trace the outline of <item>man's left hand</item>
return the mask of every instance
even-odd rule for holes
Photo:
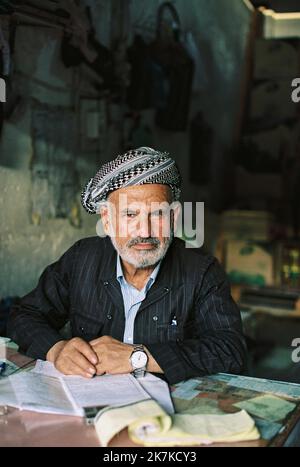
[[[98,357],[98,364],[96,365],[97,375],[102,375],[106,373],[111,374],[131,373],[133,370],[129,359],[133,350],[134,345],[125,344],[109,336],[103,336],[90,342],[90,344],[93,349]]]

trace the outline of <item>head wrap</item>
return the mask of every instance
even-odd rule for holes
[[[178,200],[180,196],[181,176],[174,160],[165,152],[160,152],[148,147],[142,147],[135,150],[131,150],[111,161],[103,165],[93,178],[90,179],[82,193],[81,199],[83,206],[88,213],[92,214],[97,213],[100,203],[106,200],[108,195],[113,191],[130,186],[146,184],[165,184],[171,186],[174,201]]]

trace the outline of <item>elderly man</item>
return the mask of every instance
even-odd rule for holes
[[[56,262],[45,269],[35,290],[25,296],[11,314],[9,324],[9,335],[30,357],[50,360],[63,373],[90,377],[103,374],[132,373],[138,378],[146,371],[164,374],[164,378],[171,384],[191,377],[220,372],[240,373],[244,367],[246,351],[243,338],[239,311],[230,294],[230,288],[223,271],[214,257],[202,253],[200,249],[187,248],[184,242],[174,237],[174,230],[179,211],[175,201],[179,200],[181,179],[175,163],[168,155],[149,148],[141,148],[128,152],[103,166],[86,187],[82,195],[83,206],[90,213],[100,213],[106,238],[94,237],[79,240]],[[65,341],[58,331],[70,320],[72,337]]]

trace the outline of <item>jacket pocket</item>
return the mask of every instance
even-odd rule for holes
[[[181,339],[182,335],[182,334],[178,325],[172,325],[168,323],[167,324],[163,324],[157,325],[157,336],[158,340],[160,343],[171,342],[175,342]]]

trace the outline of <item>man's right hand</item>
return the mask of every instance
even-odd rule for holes
[[[54,364],[57,370],[66,375],[79,375],[88,378],[93,377],[96,373],[96,366],[98,362],[98,358],[97,355],[91,346],[80,338],[76,337],[69,340],[60,341],[53,346],[47,353],[46,359]]]

